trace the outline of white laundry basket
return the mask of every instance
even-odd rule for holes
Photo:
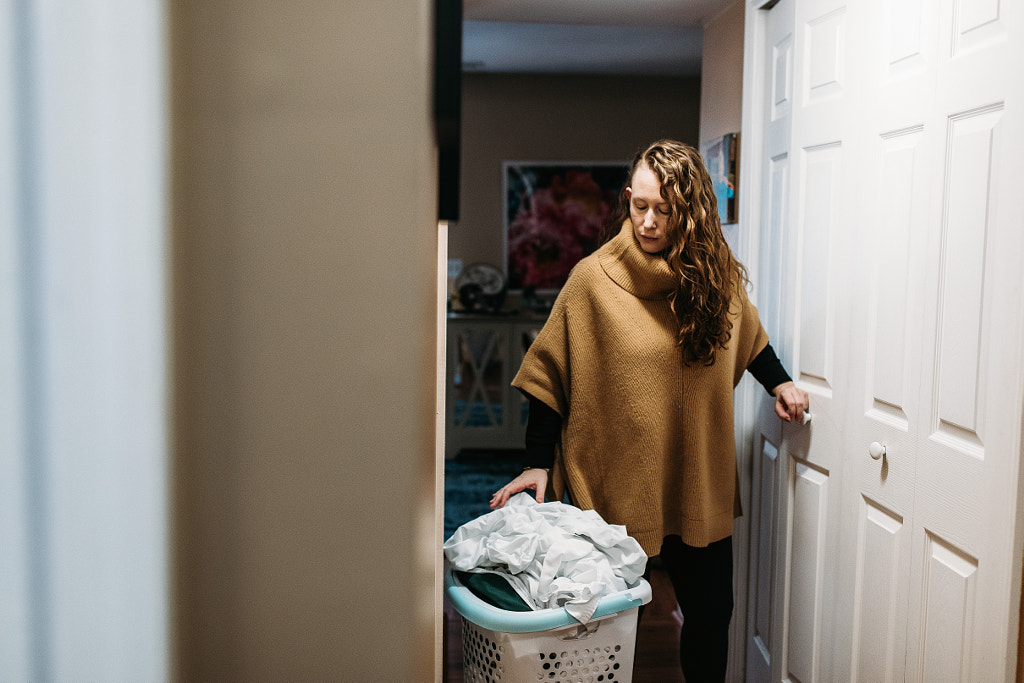
[[[453,606],[463,618],[463,674],[465,683],[526,683],[549,681],[560,683],[629,683],[632,679],[638,607],[651,601],[651,586],[642,578],[627,590],[603,596],[592,619],[584,627],[563,608],[521,612],[503,610],[479,599],[449,571],[446,575],[446,592]]]

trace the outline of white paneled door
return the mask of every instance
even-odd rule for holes
[[[952,681],[1008,681],[1014,676],[1021,576],[1020,474],[1024,370],[1024,211],[1018,188],[1024,175],[1024,83],[1010,65],[1024,63],[1022,2],[992,0],[782,0],[769,10],[748,9],[758,67],[747,72],[764,80],[757,107],[760,221],[759,303],[767,325],[797,381],[811,393],[814,422],[773,437],[771,419],[761,419],[756,438],[747,670],[749,680]],[[779,82],[789,89],[788,121],[779,118]]]
[[[791,136],[794,95],[794,0],[782,0],[758,23],[747,22],[747,53],[753,44],[759,58],[753,79],[748,77],[746,96],[755,98],[757,115],[753,123],[758,148],[751,160],[757,164],[756,173],[745,176],[758,178],[758,198],[750,207],[759,243],[757,289],[759,297],[759,313],[776,350],[787,367],[792,367],[792,345],[787,306],[782,295],[792,289],[789,274],[782,267],[790,261]],[[779,676],[771,670],[783,642],[783,624],[778,597],[785,579],[780,562],[786,529],[781,526],[782,490],[788,468],[781,451],[782,439],[781,421],[775,416],[770,400],[763,399],[757,412],[753,449],[750,516],[748,607],[745,677],[733,676],[732,680],[768,681]]]

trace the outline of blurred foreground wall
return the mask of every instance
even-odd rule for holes
[[[433,681],[434,667],[433,543],[416,526],[431,529],[435,445],[437,273],[436,175],[431,113],[432,3],[427,0],[347,1],[183,0],[170,2],[173,123],[174,518],[175,678],[190,681]]]

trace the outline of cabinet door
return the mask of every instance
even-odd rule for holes
[[[449,320],[448,325],[448,371],[446,433],[446,457],[455,457],[461,449],[523,449],[525,444],[525,433],[528,416],[528,402],[511,384],[529,347],[543,325],[543,321],[502,318],[493,320]]]
[[[508,378],[509,343],[506,326],[483,323],[461,323],[450,326],[449,359],[450,374],[448,400],[449,404],[449,431],[473,430],[478,437],[491,435],[496,438],[507,430],[509,416],[505,415]]]

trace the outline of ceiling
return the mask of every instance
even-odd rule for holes
[[[618,74],[687,76],[700,74],[703,26],[738,0],[463,0],[463,70],[468,72]]]

